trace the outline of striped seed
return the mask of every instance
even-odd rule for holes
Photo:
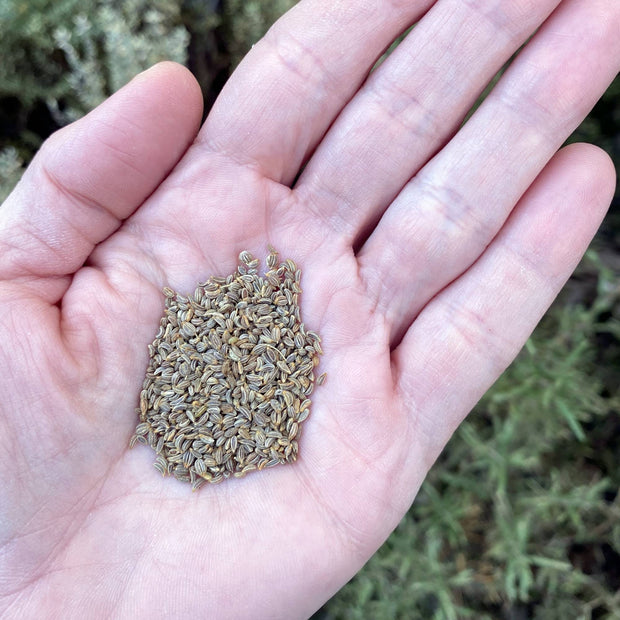
[[[301,320],[299,301],[301,271],[292,260],[278,261],[278,253],[270,246],[266,261],[268,270],[264,277],[259,276],[259,261],[246,251],[240,252],[237,271],[225,277],[212,277],[197,286],[193,294],[186,297],[168,287],[164,288],[165,311],[153,342],[148,345],[149,362],[139,399],[138,422],[129,446],[139,443],[149,444],[158,454],[154,466],[163,475],[170,475],[191,484],[194,491],[206,482],[218,483],[230,477],[243,477],[249,472],[296,461],[298,453],[297,437],[310,412],[310,396],[314,387],[314,370],[322,353],[318,334],[306,330]],[[315,382],[320,386],[325,380],[324,372]]]

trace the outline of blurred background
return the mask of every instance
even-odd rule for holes
[[[483,400],[453,438],[424,485],[415,504],[395,532],[361,572],[315,615],[315,620],[350,619],[558,619],[620,619],[620,277],[620,200],[617,192],[610,214],[581,265],[516,361]],[[5,198],[44,139],[60,127],[82,116],[140,71],[165,58],[187,65],[200,81],[207,110],[240,59],[294,0],[77,0],[0,0],[0,202]],[[570,141],[585,140],[602,146],[613,158],[620,171],[620,78],[616,81]]]

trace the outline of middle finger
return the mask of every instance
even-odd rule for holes
[[[358,244],[388,205],[411,177],[455,132],[467,112],[493,76],[527,38],[548,17],[560,0],[499,0],[483,3],[459,0],[438,1],[387,60],[371,76],[363,88],[341,114],[307,166],[294,190],[303,203],[310,203],[313,215],[317,214],[347,242]]]

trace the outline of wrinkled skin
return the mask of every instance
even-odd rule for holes
[[[8,617],[148,617],[291,618],[308,616],[351,577],[380,545],[409,507],[430,466],[465,415],[512,360],[583,254],[608,207],[614,188],[614,167],[602,152],[586,144],[557,149],[599,98],[620,67],[620,5],[606,0],[549,0],[439,1],[303,0],[259,42],[234,74],[201,129],[201,96],[194,78],[180,66],[164,62],[140,76],[83,119],[59,131],[47,141],[0,212],[1,385],[0,608]],[[304,322],[322,335],[327,383],[315,392],[312,415],[303,429],[299,462],[191,492],[189,486],[159,475],[152,467],[153,451],[143,446],[127,450],[148,353],[163,307],[163,285],[187,292],[209,275],[230,273],[242,248],[264,257],[269,242],[302,265]],[[496,71],[544,21],[543,25],[470,121],[461,126],[467,111]],[[399,33],[421,20],[399,49],[367,79],[374,62]]]

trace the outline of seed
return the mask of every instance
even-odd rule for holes
[[[203,478],[199,478],[193,482],[192,485],[192,491],[196,491],[197,490],[204,484],[205,480]]]
[[[162,474],[162,476],[166,475],[167,471],[167,464],[168,466],[166,459],[160,455],[161,456],[158,456],[154,463],[154,467]]]
[[[253,257],[252,256],[249,252],[244,250],[239,255],[239,261],[242,263],[249,264],[253,261]]]
[[[310,411],[310,396],[314,387],[314,371],[321,353],[319,336],[303,326],[299,305],[300,271],[292,260],[278,261],[278,254],[270,245],[266,261],[268,270],[263,278],[258,274],[259,262],[247,251],[240,252],[237,271],[226,277],[212,277],[197,286],[194,293],[186,297],[166,287],[164,291],[165,310],[154,341],[148,346],[149,361],[137,408],[138,422],[129,446],[139,443],[149,444],[157,453],[155,468],[163,475],[170,475],[187,482],[196,490],[206,481],[215,484],[232,477],[243,477],[249,472],[296,461],[298,453],[297,439]],[[318,386],[325,381],[325,372],[317,380]]]

